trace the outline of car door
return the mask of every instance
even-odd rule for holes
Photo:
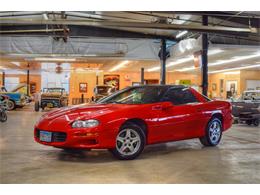
[[[157,138],[162,141],[177,140],[186,139],[196,137],[199,133],[200,128],[201,130],[201,123],[203,115],[202,116],[202,111],[200,108],[202,103],[198,101],[189,88],[170,88],[165,94],[161,101],[164,102],[171,102],[173,106],[170,106],[164,109],[160,109],[158,113],[158,121],[156,129]]]

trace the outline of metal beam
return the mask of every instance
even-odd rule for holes
[[[141,38],[158,39],[165,38],[171,40],[176,41],[174,37],[173,36],[163,35],[152,33],[145,33],[134,31],[127,30],[116,28],[106,28],[91,26],[90,26],[69,25],[67,27],[69,31],[69,36],[72,37],[83,37],[85,36],[90,37],[88,36],[95,37],[107,37],[128,38]],[[43,35],[52,35],[52,30],[54,29],[47,28],[48,30],[46,31],[46,25],[31,25],[27,24],[25,25],[0,25],[0,34],[5,34],[3,35],[9,34],[13,35],[14,34],[24,35],[28,36],[28,34],[33,35],[38,35],[36,36]]]
[[[164,39],[161,40],[161,45],[160,58],[161,62],[160,77],[160,84],[164,85],[165,83],[166,85],[166,54],[167,56],[166,51],[166,40]]]
[[[30,72],[29,68],[30,66],[28,62],[27,76],[27,96],[31,95],[30,94]]]
[[[202,91],[203,95],[207,96],[208,94],[208,37],[207,33],[203,33],[202,36]],[[208,16],[203,16],[202,18],[202,22],[204,26],[208,25]]]
[[[33,24],[56,25],[72,25],[93,26],[105,28],[116,28],[120,27],[133,28],[153,29],[172,30],[186,30],[200,32],[228,33],[226,32],[233,33],[257,33],[257,29],[255,28],[239,28],[223,26],[208,26],[192,25],[188,25],[166,24],[155,23],[135,22],[126,22],[104,21],[95,21],[73,20],[62,20],[64,19],[48,20],[27,19],[21,18],[1,18],[0,20],[0,24],[2,25],[25,24]]]

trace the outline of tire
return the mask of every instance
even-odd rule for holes
[[[34,107],[36,112],[39,112],[40,108],[39,102],[37,102],[39,101],[35,102],[35,107]]]
[[[146,143],[146,137],[144,132],[142,128],[132,123],[128,123],[121,128],[116,138],[116,146],[115,148],[110,150],[113,155],[120,160],[132,160],[136,158],[140,155],[143,150]]]
[[[13,110],[15,110],[16,106],[15,102],[11,100],[9,100],[8,103],[8,111]]]
[[[7,116],[6,112],[1,110],[0,113],[0,121],[2,122],[6,122],[7,120]]]
[[[222,133],[223,129],[221,120],[217,119],[219,118],[214,118],[209,121],[209,122],[206,129],[205,136],[200,138],[199,139],[202,145],[207,146],[214,146],[218,145],[221,139],[222,135]]]
[[[259,127],[259,119],[255,119],[253,122],[253,125],[257,127],[258,125]]]

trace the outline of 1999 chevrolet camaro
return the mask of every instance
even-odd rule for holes
[[[55,110],[43,115],[35,126],[34,133],[35,140],[42,144],[65,149],[109,149],[116,158],[127,160],[136,158],[143,150],[146,145],[162,142],[174,141],[195,138],[199,138],[200,142],[205,146],[215,146],[221,141],[222,132],[230,128],[232,124],[231,103],[223,101],[213,101],[202,95],[193,89],[184,86],[174,85],[156,85],[148,86],[140,86],[130,87],[117,92],[101,100],[94,104],[74,106]]]

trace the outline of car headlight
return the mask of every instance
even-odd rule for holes
[[[90,119],[88,120],[77,120],[72,123],[72,128],[88,128],[95,127],[99,125],[99,121],[98,120]]]

